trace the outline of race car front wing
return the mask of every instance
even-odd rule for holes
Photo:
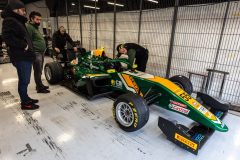
[[[167,137],[167,139],[186,150],[192,153],[197,155],[199,150],[205,143],[208,139],[214,132],[215,130],[199,124],[194,125],[191,129],[181,124],[178,124],[177,121],[169,120],[162,117],[159,117],[158,126]],[[225,104],[223,104],[214,99],[208,95],[203,93],[197,93],[197,98],[200,103],[206,107],[217,117],[222,120],[228,112],[229,106]]]

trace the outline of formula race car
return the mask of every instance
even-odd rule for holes
[[[162,131],[170,141],[195,154],[197,154],[199,150],[206,141],[215,130],[222,132],[228,132],[228,127],[221,121],[227,113],[229,106],[221,103],[208,95],[203,93],[197,93],[197,98],[195,99],[190,96],[193,90],[192,84],[188,78],[180,75],[177,75],[167,79],[138,71],[128,63],[127,59],[120,58],[118,59],[112,59],[107,57],[103,49],[83,53],[77,56],[77,58],[67,63],[63,66],[58,62],[51,62],[46,64],[44,68],[45,76],[47,80],[50,84],[55,84],[60,82],[72,90],[85,95],[90,99],[107,95],[115,98],[113,109],[113,115],[120,128],[128,132],[136,131],[143,127],[147,122],[149,118],[149,105],[153,104],[158,106],[185,116],[196,122],[196,125],[190,128],[187,127],[174,121],[159,117],[158,125]]]

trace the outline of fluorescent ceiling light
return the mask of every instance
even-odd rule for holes
[[[95,8],[95,6],[84,5],[83,7],[92,9],[96,9]],[[101,8],[97,7],[96,8],[98,10]]]
[[[70,4],[73,6],[75,6],[75,3],[73,2]]]
[[[98,0],[91,0],[89,1],[93,1],[96,2],[94,1],[98,2]]]
[[[147,0],[147,1],[155,3],[159,3],[158,2],[157,0]]]
[[[114,3],[110,2],[106,2],[110,5],[115,5],[120,7],[124,7],[124,5],[122,4]]]

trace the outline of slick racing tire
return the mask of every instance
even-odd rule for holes
[[[128,93],[118,97],[114,103],[113,110],[113,115],[120,128],[127,132],[132,132],[137,130],[143,127],[147,122],[149,118],[149,109],[144,99],[141,97],[132,93]]]
[[[47,63],[44,68],[45,77],[47,81],[51,84],[55,84],[63,80],[63,68],[60,63],[56,62],[49,62],[51,63]]]
[[[177,75],[172,77],[169,79],[171,81],[177,85],[186,92],[190,95],[191,95],[193,91],[193,87],[191,81],[186,77],[181,75]]]

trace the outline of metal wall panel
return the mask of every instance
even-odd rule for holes
[[[129,12],[117,12],[116,17],[116,42],[115,46],[116,46],[120,43],[129,43],[129,42],[133,43],[137,43],[138,39],[139,18],[139,11],[133,11]]]
[[[74,41],[80,40],[80,27],[79,16],[75,15],[77,16],[69,16],[69,34],[72,38]]]
[[[164,77],[166,73],[167,62],[168,60],[169,45],[171,34],[171,30],[173,14],[173,8],[168,8],[164,9],[152,10],[147,10],[143,11],[142,15],[142,19],[140,37],[140,45],[142,45],[149,49],[149,58],[147,66],[147,72],[157,75],[163,76]]]
[[[225,12],[226,8],[226,3],[219,3],[221,4],[209,5],[203,5],[191,6],[179,7],[178,13],[176,30],[175,37],[172,62],[170,76],[179,75],[177,74],[188,76],[189,71],[202,74],[207,74],[206,68],[213,68],[218,46],[221,31]],[[200,91],[200,85],[203,81],[201,77],[195,76],[192,80],[194,87],[194,91]]]
[[[87,49],[87,50],[91,50],[96,49],[95,38],[95,13],[91,13],[93,14],[82,15],[82,20],[83,34],[82,32],[83,38],[83,47]]]
[[[223,92],[222,99],[226,101],[239,104],[240,102],[239,95],[240,97],[240,80],[239,76],[240,72],[240,63],[239,65],[240,59],[240,27],[240,2],[238,1],[236,2],[231,2],[230,5],[228,15],[226,21],[226,25],[224,29],[222,44],[221,43],[220,50],[218,60],[217,59],[216,69],[228,72],[230,73],[227,77]],[[222,78],[215,76],[216,81],[220,81],[219,78]]]
[[[113,53],[113,31],[114,27],[113,29],[114,22],[113,24],[114,18],[114,14],[112,13],[99,13],[97,16],[98,32],[97,30],[98,36],[98,48],[103,47],[104,47],[105,51],[108,56],[112,57]]]
[[[59,26],[64,26],[67,32],[67,19],[64,15],[64,17],[62,16],[60,17],[58,17],[58,26],[61,27]]]

